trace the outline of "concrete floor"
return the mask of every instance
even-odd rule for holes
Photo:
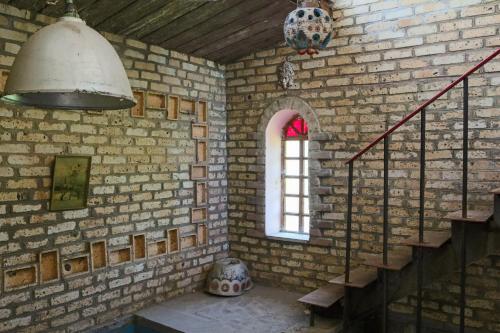
[[[316,316],[316,324],[314,328],[309,328],[309,317],[304,307],[296,301],[303,295],[257,284],[250,292],[238,297],[219,297],[200,292],[183,296],[141,311],[136,314],[138,322],[142,325],[146,324],[158,332],[215,333],[326,333],[336,333],[340,328],[340,321]]]

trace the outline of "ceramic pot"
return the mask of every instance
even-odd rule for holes
[[[217,261],[207,277],[207,291],[213,294],[223,296],[237,296],[252,288],[252,282],[247,267],[241,260],[233,258],[227,258]]]

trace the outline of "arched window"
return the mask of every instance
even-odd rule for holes
[[[308,142],[308,126],[304,119],[298,115],[289,120],[282,130],[282,146],[281,181],[282,193],[281,232],[285,232],[305,234],[309,233],[309,190]]]
[[[267,124],[265,132],[265,232],[268,237],[300,241],[306,241],[310,240],[309,229],[309,216],[308,145],[308,125],[299,114],[291,109],[285,109],[275,112]]]

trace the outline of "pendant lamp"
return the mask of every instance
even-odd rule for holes
[[[284,24],[284,34],[287,45],[296,50],[300,55],[307,54],[311,55],[319,53],[319,50],[326,48],[331,40],[333,32],[333,21],[329,12],[333,7],[333,1],[319,0],[314,1],[306,0],[297,0],[297,9],[291,12],[287,17]],[[326,9],[321,7],[324,1]]]
[[[9,103],[34,107],[52,109],[109,110],[130,108],[136,104],[131,89],[127,75],[120,59],[112,45],[100,34],[86,25],[80,18],[72,0],[66,0],[66,14],[55,23],[43,28],[30,37],[17,55],[5,86],[5,91],[2,100]]]

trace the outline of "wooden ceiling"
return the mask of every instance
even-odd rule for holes
[[[115,0],[75,0],[80,15],[92,27],[98,30],[123,35],[170,49],[210,59],[222,63],[228,63],[253,52],[272,47],[283,41],[282,27],[287,14],[295,8],[294,1],[288,0]],[[64,0],[59,0],[56,5],[48,5],[46,0],[0,0],[3,3],[55,17],[61,16],[64,11]]]

